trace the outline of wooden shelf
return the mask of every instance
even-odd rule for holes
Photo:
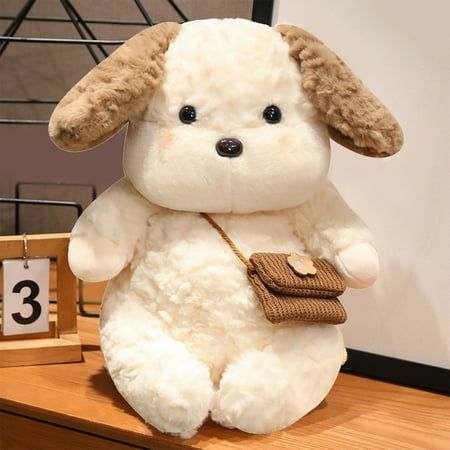
[[[76,362],[81,361],[82,357],[81,343],[77,331],[77,315],[76,308],[77,280],[69,268],[68,257],[68,247],[70,235],[66,233],[28,235],[25,244],[23,236],[0,236],[0,259],[20,258],[25,248],[27,248],[27,257],[33,258],[44,255],[55,257],[56,261],[53,270],[56,286],[57,307],[56,314],[57,321],[48,327],[50,332],[45,338],[41,332],[39,337],[33,338],[18,335],[12,338],[0,335],[0,368],[12,366],[26,366],[31,365]]]
[[[268,450],[289,449],[360,449],[364,448],[377,449],[408,448],[440,449],[449,448],[450,436],[450,398],[440,395],[341,373],[329,397],[315,410],[287,430],[263,436],[254,436],[235,430],[227,430],[208,421],[194,438],[184,441],[164,435],[145,425],[117,392],[103,365],[99,344],[97,319],[79,317],[79,332],[83,346],[84,361],[79,363],[7,368],[0,369],[0,434],[0,448],[48,450],[61,448],[62,441],[65,450],[95,448],[121,449],[126,448],[179,449],[186,448],[211,449],[236,449],[240,448]]]

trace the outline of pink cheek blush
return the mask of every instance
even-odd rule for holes
[[[282,131],[278,134],[279,135],[274,137],[275,141],[275,144],[281,148],[290,148],[293,146],[293,142],[291,132],[291,130],[287,131]]]
[[[173,142],[173,135],[170,129],[168,128],[163,128],[161,131],[161,140],[163,148],[167,149],[170,148]]]

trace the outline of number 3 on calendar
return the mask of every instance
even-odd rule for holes
[[[4,336],[13,335],[26,334],[40,332],[44,332],[49,330],[49,319],[48,315],[49,297],[49,259],[45,258],[38,259],[28,259],[27,264],[28,268],[26,268],[23,260],[14,259],[8,260],[3,260],[3,308],[2,331]]]

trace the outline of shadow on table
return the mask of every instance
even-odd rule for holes
[[[134,415],[138,415],[134,411],[123,398],[117,390],[114,384],[105,367],[102,367],[99,371],[90,377],[90,383],[93,389],[103,396],[108,397],[112,400],[113,406],[121,410]]]
[[[351,422],[366,412],[368,407],[372,410],[376,409],[381,400],[368,399],[365,394],[365,386],[362,378],[349,375],[344,375],[345,382],[339,382],[333,389],[329,397],[311,412],[287,429],[267,435],[252,435],[235,429],[231,430],[222,427],[209,420],[201,427],[199,433],[191,439],[183,441],[186,445],[194,445],[207,441],[212,442],[222,440],[245,446],[246,442],[254,444],[260,442],[261,448],[270,448],[271,442],[275,443],[281,439],[286,440],[299,439],[303,436],[309,436],[318,435]],[[131,408],[116,389],[106,369],[104,367],[91,377],[90,382],[92,387],[103,396],[110,398],[114,406],[124,412],[138,418],[137,413]],[[351,384],[352,394],[347,396],[346,391]],[[177,439],[164,435],[164,439],[177,441]],[[153,434],[162,434],[149,426]]]
[[[100,345],[84,344],[82,344],[82,352],[88,352],[101,351],[101,349]]]

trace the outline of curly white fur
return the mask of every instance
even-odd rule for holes
[[[364,223],[350,210],[326,177],[329,161],[329,143],[325,127],[318,120],[300,88],[298,68],[289,56],[287,44],[271,28],[241,20],[210,21],[186,23],[166,54],[166,79],[143,117],[134,120],[127,137],[124,164],[127,177],[107,190],[87,209],[74,228],[69,250],[71,269],[81,278],[92,281],[114,278],[106,291],[101,318],[101,343],[107,367],[120,393],[145,420],[160,430],[184,437],[191,436],[209,415],[219,423],[253,433],[266,433],[287,427],[319,404],[331,389],[346,353],[338,326],[298,323],[273,325],[266,320],[246,276],[246,270],[219,235],[197,212],[209,211],[247,257],[254,251],[305,252],[325,258],[337,266],[349,285],[361,287],[372,283],[379,269],[371,235]],[[238,137],[245,147],[241,156],[232,160],[217,155],[214,144],[222,137]],[[280,106],[284,119],[277,125],[266,124],[260,116],[265,107],[272,103]],[[177,111],[185,104],[196,105],[199,120],[191,125],[180,124]]]
[[[186,437],[194,433],[210,413],[213,420],[253,433],[265,433],[286,427],[315,407],[325,396],[333,384],[346,353],[339,327],[328,325],[286,324],[274,325],[266,320],[248,283],[244,267],[217,233],[199,214],[168,210],[143,201],[125,179],[113,186],[84,213],[88,220],[78,222],[73,232],[69,255],[72,268],[76,267],[76,261],[86,261],[92,253],[104,255],[107,264],[76,271],[81,278],[94,279],[114,276],[112,268],[121,273],[109,284],[102,309],[101,341],[107,367],[118,389],[135,410],[147,421],[161,430]],[[370,235],[362,222],[346,206],[330,184],[314,200],[315,213],[322,208],[322,218],[331,225],[328,206],[331,201],[341,207],[339,226],[333,230],[314,221],[307,203],[292,209],[243,215],[217,214],[215,218],[248,257],[254,251],[302,252],[322,242],[328,251],[320,255],[332,260],[342,246],[347,249],[354,245],[369,245]],[[101,237],[121,249],[103,254],[103,242],[97,247],[99,232],[107,221],[111,207],[122,211],[122,219],[111,222]],[[136,252],[127,268],[122,255],[129,254],[131,247]],[[137,233],[135,220],[138,216],[144,219]],[[121,240],[121,236],[134,236],[136,243]],[[89,243],[89,254],[80,243]],[[308,237],[301,235],[306,229]],[[307,223],[309,228],[298,226]]]

